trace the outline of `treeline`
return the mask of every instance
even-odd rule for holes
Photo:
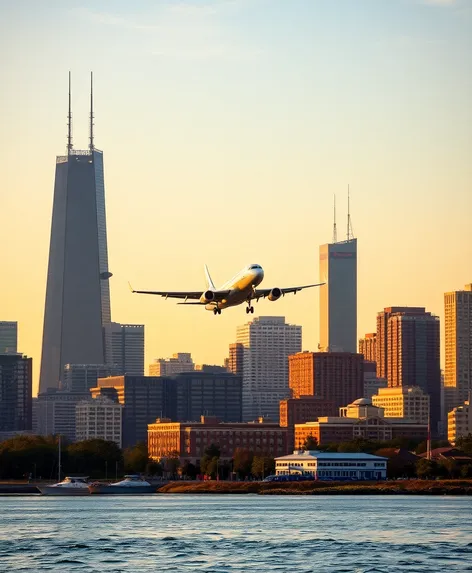
[[[61,452],[61,476],[70,475],[86,475],[92,478],[112,478],[128,473],[147,473],[162,475],[163,468],[149,459],[146,444],[139,444],[132,448],[121,450],[115,442],[93,439],[72,443],[66,443],[62,437]],[[0,443],[0,479],[56,479],[58,475],[59,454],[58,439],[52,436],[17,436]]]

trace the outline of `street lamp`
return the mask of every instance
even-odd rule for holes
[[[105,479],[108,479],[108,468],[107,470],[108,463],[109,462],[105,461],[105,475],[106,473]]]

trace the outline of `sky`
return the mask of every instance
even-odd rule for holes
[[[0,0],[0,243],[2,247],[0,285],[0,320],[19,321],[19,350],[33,357],[34,385],[38,383],[56,156],[65,153],[68,70],[72,73],[73,140],[76,149],[88,147],[89,73],[94,72],[95,144],[104,151],[112,320],[146,325],[146,362],[178,352],[191,352],[196,363],[223,363],[238,326],[248,320],[243,306],[229,309],[217,317],[201,308],[176,306],[174,301],[130,294],[128,287],[157,290],[197,290],[204,287],[203,263],[208,265],[215,283],[223,283],[247,263],[260,263],[265,271],[264,286],[288,286],[318,282],[318,245],[332,241],[333,198],[336,194],[338,239],[345,239],[348,184],[350,188],[353,231],[358,240],[358,336],[375,330],[376,313],[389,305],[421,306],[443,318],[443,294],[472,282],[472,243],[470,235],[472,204],[472,0],[201,0],[70,1]],[[315,351],[319,338],[319,293],[314,288],[275,302],[259,301],[255,315],[284,315],[289,323],[303,325],[303,349]]]

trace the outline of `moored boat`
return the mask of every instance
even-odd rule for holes
[[[135,495],[142,494],[156,493],[156,486],[149,483],[138,475],[126,475],[124,479],[118,482],[107,484],[94,483],[87,486],[91,494],[127,494],[125,495],[133,494]]]
[[[63,480],[55,484],[44,486],[41,485],[37,486],[41,494],[46,495],[66,496],[89,495],[89,492],[87,480],[89,478],[82,476],[68,476]]]

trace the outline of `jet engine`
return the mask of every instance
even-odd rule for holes
[[[200,301],[206,304],[213,302],[215,298],[215,293],[211,290],[206,290],[202,295]]]
[[[281,289],[277,287],[276,287],[272,289],[271,290],[268,296],[269,301],[275,301],[279,299],[282,295],[283,294]]]

